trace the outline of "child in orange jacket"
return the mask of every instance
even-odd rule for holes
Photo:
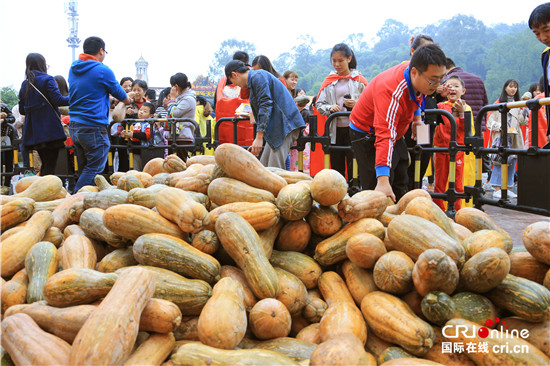
[[[455,118],[457,125],[457,130],[456,137],[458,145],[464,145],[464,112],[472,109],[461,98],[466,91],[463,80],[458,76],[452,76],[446,81],[445,85],[448,91],[447,101],[438,103],[438,108],[451,112]],[[442,193],[446,191],[448,182],[450,157],[448,153],[435,153],[434,163],[435,167],[435,183],[434,192]],[[434,137],[434,146],[439,147],[449,147],[450,139],[451,125],[449,120],[443,116],[442,118],[443,122],[436,127],[436,131]],[[464,192],[463,184],[464,164],[464,152],[458,152],[456,156],[455,181],[455,192]],[[443,200],[434,198],[434,202],[443,210],[445,210]],[[461,199],[455,202],[455,210],[461,209]]]

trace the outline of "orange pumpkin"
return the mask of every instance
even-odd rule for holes
[[[250,311],[249,318],[250,329],[257,338],[262,340],[280,337],[285,337],[290,333],[291,327],[291,316],[288,310],[284,304],[278,300],[271,298],[266,298],[257,302]]]
[[[383,241],[375,235],[368,233],[360,233],[353,236],[347,241],[346,248],[346,254],[351,262],[363,268],[373,269],[379,258],[387,252],[386,248]]]
[[[329,206],[337,204],[346,196],[348,187],[346,180],[338,171],[331,169],[323,169],[317,173],[310,184],[311,194],[312,197],[315,201],[324,206]]]
[[[414,262],[405,253],[397,251],[391,251],[380,257],[376,264],[373,272],[375,285],[382,290],[394,294],[404,294],[412,290],[413,286],[412,273],[414,266]]]

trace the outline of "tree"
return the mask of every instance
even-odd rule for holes
[[[11,109],[14,105],[18,103],[18,95],[15,89],[11,86],[5,86],[7,87],[2,87],[0,90],[0,100],[1,100]]]
[[[211,84],[209,77],[205,76],[201,74],[202,75],[198,75],[193,83],[192,83],[194,87],[205,86],[210,86]]]
[[[220,79],[224,74],[224,70],[225,66],[228,62],[232,60],[233,54],[237,51],[243,51],[248,53],[251,59],[253,58],[253,54],[257,47],[253,44],[245,41],[241,41],[233,38],[225,40],[221,43],[219,50],[214,54],[214,58],[211,63],[209,67],[209,71],[208,75],[210,79],[216,81]]]

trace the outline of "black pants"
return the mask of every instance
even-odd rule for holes
[[[53,148],[51,149],[38,149],[37,151],[39,155],[42,162],[40,172],[40,176],[50,175],[54,175],[58,156],[60,148]]]
[[[424,176],[429,165],[430,160],[433,154],[430,152],[422,151],[420,161],[420,186],[421,189],[422,185],[422,179]],[[411,163],[408,168],[408,190],[415,189],[414,184],[415,156],[414,152],[410,154],[411,159]],[[409,127],[404,137],[407,148],[412,148],[417,145],[416,141],[412,139],[411,127]],[[430,124],[430,144],[425,144],[421,146],[426,147],[433,147],[433,139],[435,131],[435,126]]]
[[[376,155],[375,140],[375,134],[370,135],[350,129],[350,134],[352,149],[357,160],[360,185],[365,190],[374,190],[377,184],[377,180],[375,166]],[[406,145],[403,139],[400,139],[395,142],[390,173],[390,183],[397,200],[399,200],[408,190],[408,176],[407,172],[408,164],[408,154]]]
[[[332,150],[330,154],[330,159],[331,169],[337,170],[342,176],[346,177],[345,173],[347,167],[348,176],[348,180],[352,178],[353,166],[353,151]],[[350,133],[350,127],[337,127],[336,140],[335,146],[351,146]]]

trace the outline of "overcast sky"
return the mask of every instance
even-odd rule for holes
[[[460,14],[471,15],[482,21],[488,26],[500,23],[512,24],[527,21],[531,11],[542,1],[499,1],[465,0],[452,2],[427,0],[419,1],[390,0],[373,2],[368,0],[327,1],[323,0],[311,1],[279,0],[270,1],[184,0],[129,1],[113,0],[78,0],[79,24],[78,36],[82,41],[93,34],[104,39],[108,53],[104,62],[113,70],[117,79],[127,76],[135,77],[135,61],[142,55],[149,63],[148,73],[150,86],[165,86],[169,84],[169,76],[177,72],[184,72],[193,80],[199,74],[207,75],[210,62],[224,39],[235,38],[255,43],[257,54],[264,54],[273,60],[300,42],[299,35],[311,34],[316,42],[314,48],[328,48],[343,40],[351,33],[364,33],[366,41],[374,38],[386,19],[393,18],[413,28],[420,27]],[[0,86],[13,86],[17,91],[24,78],[25,58],[29,52],[42,53],[50,66],[48,74],[67,76],[72,60],[71,50],[67,45],[69,26],[63,0],[2,0],[1,12],[3,33],[0,75]],[[76,56],[82,52],[82,42]]]

